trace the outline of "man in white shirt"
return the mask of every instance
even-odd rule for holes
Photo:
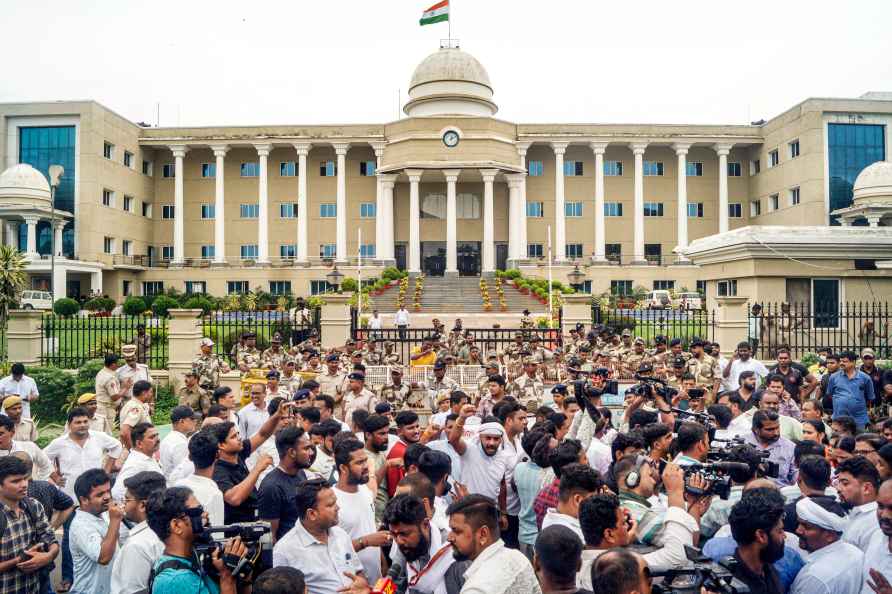
[[[476,414],[476,407],[472,405],[465,405],[449,436],[449,442],[460,456],[462,463],[461,483],[467,487],[469,493],[476,493],[484,495],[495,501],[499,501],[500,492],[505,489],[504,481],[509,465],[509,457],[501,448],[505,428],[494,422],[481,424],[476,438],[467,443],[462,437],[466,420]],[[500,510],[504,513],[508,510]]]
[[[843,461],[836,467],[837,487],[840,501],[844,507],[849,509],[848,522],[841,540],[853,544],[864,552],[874,533],[880,529],[877,520],[877,492],[880,482],[879,474],[873,463],[863,456],[854,456]]]
[[[879,528],[873,535],[865,551],[863,574],[865,578],[862,594],[875,594],[875,592],[886,592],[892,589],[890,585],[892,578],[892,545],[889,540],[892,535],[892,480],[886,480],[880,487],[877,499],[877,517]]]
[[[26,369],[22,363],[14,363],[11,367],[9,376],[4,377],[0,382],[0,401],[8,396],[19,396],[22,400],[22,418],[26,419],[30,419],[30,401],[36,401],[39,397],[39,392],[36,384],[32,377],[25,375]]]
[[[810,553],[807,562],[797,575],[790,589],[790,594],[858,594],[862,591],[864,554],[853,545],[845,542],[841,538],[847,523],[842,507],[837,503],[827,498],[806,498],[797,501],[796,508],[799,523],[797,533],[800,539],[800,547]]]
[[[440,530],[433,526],[423,500],[411,494],[399,494],[389,501],[384,514],[385,523],[389,528],[392,536],[403,559],[403,566],[412,591],[421,594],[446,594],[445,574],[455,561],[452,552],[452,547],[443,537]]]
[[[761,383],[761,380],[768,376],[769,372],[766,366],[756,359],[752,358],[752,352],[750,344],[744,340],[738,344],[734,355],[728,364],[724,367],[722,375],[723,381],[731,390],[736,390],[739,386],[739,376],[742,371],[751,371],[755,373],[757,377],[757,384]]]
[[[188,438],[196,429],[195,413],[190,406],[181,405],[174,407],[171,411],[171,432],[161,440],[159,451],[160,464],[165,477],[169,478],[171,474],[178,464],[188,457]]]
[[[193,473],[174,482],[172,486],[189,488],[194,496],[208,513],[208,520],[211,525],[219,526],[224,524],[224,500],[223,493],[213,478],[214,468],[219,448],[219,441],[212,430],[204,429],[192,436],[188,443],[188,456],[194,467]]]
[[[249,439],[258,432],[269,417],[266,400],[266,389],[264,384],[252,384],[250,393],[251,397],[251,402],[243,407],[238,413],[238,428],[242,439]]]
[[[273,567],[287,566],[302,570],[310,594],[336,594],[341,591],[360,591],[368,586],[368,581],[362,574],[363,568],[349,535],[339,525],[339,508],[336,495],[323,479],[312,479],[303,483],[298,489],[295,501],[299,519],[295,526],[276,542],[273,548]]]
[[[131,433],[133,445],[118,475],[114,486],[111,492],[113,498],[119,502],[123,502],[125,494],[125,483],[126,479],[140,472],[151,471],[163,474],[160,464],[153,458],[159,447],[160,441],[158,430],[152,425],[148,423],[140,423],[133,427]]]
[[[400,339],[404,339],[406,334],[405,331],[410,325],[410,319],[408,311],[403,304],[395,314],[394,321],[395,326],[398,328]]]
[[[29,456],[33,463],[33,467],[32,478],[39,480],[49,480],[53,472],[53,466],[46,455],[34,442],[28,441],[20,441],[13,439],[15,427],[13,421],[8,417],[0,415],[0,456],[11,454],[17,451],[26,452]]]
[[[552,525],[561,525],[570,528],[584,543],[584,538],[579,519],[579,511],[582,501],[600,491],[604,485],[597,472],[586,464],[570,464],[563,467],[561,474],[557,507],[548,509],[542,523],[542,529]]]
[[[79,476],[74,486],[79,506],[69,530],[70,547],[74,568],[74,581],[69,592],[73,594],[109,594],[113,562],[119,548],[118,537],[124,513],[123,508],[111,499],[110,488],[110,477],[101,469],[91,468]],[[102,516],[107,511],[108,521]]]
[[[376,338],[380,335],[380,331],[382,328],[383,322],[379,315],[378,309],[374,309],[372,313],[372,317],[368,320],[368,328],[372,333],[372,337]]]
[[[113,563],[111,581],[111,594],[133,594],[147,588],[152,567],[164,550],[164,545],[153,530],[149,528],[146,519],[146,502],[152,494],[165,491],[165,478],[157,472],[143,471],[125,480],[126,494],[123,505],[125,518],[134,525],[130,528],[128,537],[116,556]]]

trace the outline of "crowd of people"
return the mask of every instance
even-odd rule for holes
[[[262,352],[247,332],[225,357],[215,354],[213,340],[206,338],[179,388],[168,431],[153,424],[155,385],[134,344],[106,357],[92,392],[78,396],[63,433],[42,448],[27,404],[40,397],[37,386],[20,363],[0,383],[0,591],[4,594],[87,594],[278,593],[395,592],[417,594],[588,593],[649,594],[653,578],[689,566],[689,547],[697,547],[703,560],[722,564],[752,592],[808,594],[892,594],[892,420],[885,414],[892,397],[892,373],[877,368],[874,352],[821,352],[819,362],[807,369],[781,347],[771,368],[753,358],[750,344],[741,342],[727,359],[715,343],[658,336],[650,346],[627,330],[577,327],[556,348],[523,331],[501,350],[481,354],[470,332],[438,328],[405,361],[373,340],[325,351],[315,335],[294,346],[276,335]],[[479,365],[474,385],[460,385],[450,372],[454,365]],[[623,404],[607,406],[615,379],[622,379]],[[241,392],[222,381],[231,369],[244,375]],[[425,365],[426,379],[403,380],[408,368]],[[384,367],[388,379],[377,386],[366,381],[372,371]],[[61,564],[61,584],[50,579],[55,563]],[[723,476],[730,487],[719,496]]]

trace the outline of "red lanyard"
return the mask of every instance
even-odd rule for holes
[[[418,573],[409,580],[409,586],[415,586],[424,574],[428,572],[433,565],[451,548],[451,544],[447,544],[442,547]]]

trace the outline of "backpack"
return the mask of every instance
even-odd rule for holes
[[[155,577],[169,569],[186,569],[197,573],[194,564],[178,559],[170,559],[153,568],[151,572],[150,572],[148,584],[146,589],[138,591],[133,594],[152,594]]]

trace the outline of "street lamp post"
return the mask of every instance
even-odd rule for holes
[[[51,197],[51,273],[50,284],[52,303],[55,304],[55,253],[56,249],[55,242],[56,227],[55,206],[55,196],[56,190],[64,173],[64,168],[60,165],[50,165],[48,170],[49,174]]]
[[[577,292],[581,290],[582,283],[585,276],[585,273],[580,270],[578,262],[576,263],[573,271],[568,274],[568,280],[572,288],[577,291]]]
[[[333,288],[335,292],[339,292],[339,288],[344,275],[338,271],[336,264],[332,271],[326,275],[326,279]]]

